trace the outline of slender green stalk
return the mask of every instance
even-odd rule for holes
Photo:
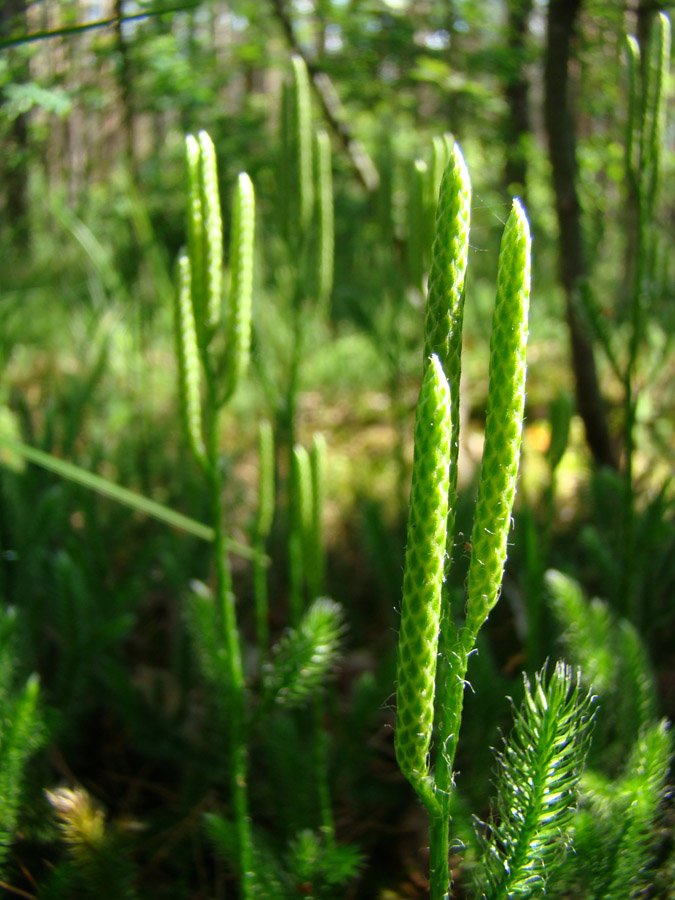
[[[317,795],[321,826],[321,830],[327,847],[333,846],[335,842],[335,829],[328,775],[328,759],[329,737],[323,722],[324,716],[325,704],[323,696],[316,696],[312,705],[312,722],[315,778],[317,786]]]
[[[310,284],[315,284],[315,293],[328,288],[329,268],[332,280],[332,263],[325,254],[328,249],[328,232],[332,230],[332,198],[326,197],[330,186],[330,148],[325,139],[316,139],[312,126],[312,111],[308,72],[303,58],[297,54],[291,57],[292,83],[283,89],[281,117],[282,180],[280,193],[281,227],[294,276],[291,300],[291,355],[280,439],[290,455],[296,443],[295,422],[305,328],[304,321],[307,310],[303,308]],[[318,216],[319,242],[312,240],[312,226]],[[313,249],[318,250],[318,259],[314,259]]]
[[[325,490],[326,442],[322,434],[315,434],[309,453],[312,510],[307,546],[306,577],[311,602],[315,602],[323,593],[325,563],[323,517]],[[324,695],[316,695],[313,705],[314,759],[318,798],[321,820],[321,829],[327,846],[332,846],[335,841],[335,830],[330,793],[328,773],[328,757],[329,741],[324,722],[324,716],[326,704]]]
[[[259,471],[258,508],[254,531],[254,546],[259,553],[265,554],[265,542],[270,533],[274,511],[275,478],[274,463],[274,437],[271,423],[264,421],[259,424]],[[254,564],[254,586],[256,621],[256,633],[260,666],[267,655],[269,645],[268,601],[267,594],[267,574],[266,567],[260,564],[257,558]]]
[[[624,461],[623,586],[622,611],[635,620],[638,614],[634,584],[633,547],[635,538],[634,481],[635,430],[638,387],[636,383],[639,351],[643,340],[646,308],[654,289],[657,249],[657,240],[654,224],[655,203],[661,172],[661,157],[670,64],[671,28],[669,18],[661,12],[656,18],[653,38],[647,52],[641,94],[638,90],[638,72],[640,60],[640,48],[632,36],[627,39],[626,52],[629,82],[629,109],[626,146],[626,174],[636,212],[637,223],[634,282],[631,299],[630,335],[627,361],[624,373]]]
[[[207,477],[209,484],[212,508],[211,513],[215,536],[214,545],[214,556],[216,576],[216,607],[225,649],[228,682],[225,688],[228,694],[228,740],[230,751],[230,780],[237,845],[237,865],[240,881],[240,896],[245,900],[252,896],[252,887],[254,875],[252,868],[251,832],[248,811],[248,756],[244,726],[245,702],[245,684],[231,573],[225,538],[224,511],[222,501],[222,483],[219,465],[217,415],[212,415],[209,422],[207,451],[208,455]]]
[[[82,485],[129,507],[194,535],[205,541],[213,541],[214,537],[213,529],[148,498],[68,462],[22,443],[0,436],[0,446],[4,446],[29,461],[68,480]],[[251,558],[255,555],[251,549],[237,542],[230,542],[229,548],[240,555]]]
[[[308,542],[307,567],[307,579],[309,594],[312,601],[323,594],[325,561],[323,520],[326,443],[325,438],[320,434],[315,434],[309,454],[311,477],[311,497],[312,501],[311,524]]]
[[[308,452],[302,445],[296,445],[293,449],[291,465],[289,556],[290,582],[290,601],[291,623],[296,628],[298,624],[304,608],[303,589],[307,579],[308,563],[310,552],[313,508],[311,463]]]

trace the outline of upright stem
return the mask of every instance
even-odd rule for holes
[[[645,255],[648,251],[645,240],[647,225],[644,206],[644,199],[642,187],[638,182],[635,199],[637,210],[637,223],[635,269],[631,313],[631,329],[628,358],[624,378],[624,483],[623,568],[622,589],[623,613],[633,620],[637,612],[633,595],[633,582],[634,506],[633,483],[634,431],[636,415],[636,401],[634,383],[641,332],[642,315],[646,268]]]
[[[299,386],[299,374],[303,342],[302,277],[303,266],[299,264],[296,274],[294,292],[292,300],[292,352],[281,443],[287,441],[288,465],[288,483],[289,549],[289,577],[291,625],[295,628],[298,624],[303,610],[302,577],[302,562],[301,535],[294,529],[292,521],[293,516],[292,503],[296,501],[291,496],[290,484],[293,452],[296,442],[296,426],[297,398]],[[300,259],[304,258],[304,243],[298,254]]]
[[[293,299],[292,324],[293,333],[292,337],[293,343],[288,388],[286,416],[286,426],[289,451],[291,454],[296,442],[296,436],[295,421],[297,409],[297,397],[299,385],[299,370],[303,345],[302,274],[298,272],[296,278],[297,282]]]
[[[433,900],[442,900],[449,895],[450,879],[448,866],[451,793],[453,789],[453,767],[462,713],[463,695],[467,658],[463,652],[452,616],[447,584],[443,584],[442,596],[441,624],[436,681],[436,701],[435,710],[437,750],[434,774],[434,787],[438,810],[437,814],[430,813],[430,868]],[[454,510],[451,517],[454,527]]]
[[[448,900],[449,896],[450,881],[448,860],[449,854],[449,816],[445,808],[444,803],[435,815],[430,814],[429,838],[430,850],[430,900]]]
[[[220,476],[218,461],[218,415],[214,397],[213,380],[208,378],[209,407],[210,413],[207,424],[207,474],[211,497],[212,522],[215,534],[214,549],[216,568],[216,620],[223,636],[227,663],[229,696],[227,706],[229,714],[228,729],[232,802],[237,839],[237,856],[241,899],[248,900],[252,895],[253,877],[251,851],[251,837],[247,791],[248,757],[244,731],[244,710],[245,686],[231,574],[225,539],[224,514],[222,499],[222,480]]]
[[[259,667],[261,667],[268,651],[269,645],[268,604],[267,573],[267,566],[265,560],[265,545],[264,538],[258,537],[255,544],[256,555],[254,561],[254,588],[256,623],[256,631],[259,660]]]
[[[323,724],[323,716],[325,703],[323,696],[317,696],[314,700],[312,709],[313,721],[314,764],[322,832],[326,846],[330,847],[335,845],[335,831],[328,779],[328,763],[327,754],[328,736]]]

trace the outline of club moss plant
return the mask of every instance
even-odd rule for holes
[[[253,185],[245,172],[239,175],[233,200],[230,254],[230,281],[227,344],[224,358],[216,353],[212,340],[222,314],[222,224],[214,147],[208,135],[202,131],[197,138],[189,134],[186,140],[188,195],[188,252],[178,260],[178,289],[175,309],[180,402],[188,442],[210,488],[216,583],[216,630],[224,651],[227,697],[231,795],[236,836],[235,853],[242,900],[252,896],[254,880],[247,786],[248,762],[245,734],[245,684],[225,528],[219,441],[219,414],[225,402],[233,395],[249,361],[255,205]]]
[[[250,704],[245,679],[226,538],[218,427],[220,413],[247,371],[250,349],[255,203],[252,184],[245,172],[239,175],[233,199],[229,262],[230,285],[225,304],[222,295],[222,227],[214,147],[207,134],[186,138],[188,185],[188,252],[179,258],[175,316],[180,403],[186,440],[205,476],[211,494],[216,583],[214,599],[203,584],[191,593],[190,612],[193,635],[204,677],[218,696],[216,704],[226,726],[230,791],[229,819],[213,814],[207,827],[215,844],[224,850],[238,877],[241,900],[268,895],[269,868],[254,837],[249,816],[248,777],[248,750],[252,734],[275,708],[292,715],[313,715],[307,743],[314,769],[315,804],[325,852],[336,851],[328,780],[321,690],[340,653],[343,624],[342,607],[320,594],[323,582],[322,512],[325,441],[316,435],[310,452],[300,444],[292,446],[290,487],[290,628],[270,650],[264,549],[274,515],[274,434],[269,422],[259,425],[260,468],[257,512],[253,526],[254,589],[260,697],[256,708]],[[300,206],[294,234],[303,243],[308,237],[306,217],[314,212],[311,159],[306,161],[313,143],[300,141],[307,124],[294,132],[301,145],[296,157],[300,181],[310,183],[299,191]],[[295,93],[303,95],[292,107],[304,123],[307,115],[303,67],[294,61]],[[330,158],[325,140],[318,138],[321,175],[316,188],[326,191]],[[315,261],[324,290],[333,265],[324,248]],[[332,230],[319,209],[321,244],[332,243]]]
[[[461,342],[471,194],[468,174],[458,145],[454,146],[440,186],[425,325],[424,376],[417,406],[413,466],[397,665],[397,715],[395,746],[399,766],[424,803],[430,818],[430,875],[432,900],[448,898],[450,883],[448,867],[450,804],[454,783],[453,764],[460,726],[468,662],[481,628],[498,599],[502,581],[517,477],[525,399],[526,348],[530,279],[530,232],[520,201],[515,200],[502,237],[491,342],[485,442],[474,521],[464,622],[451,608],[444,582],[451,564],[456,500]],[[540,674],[516,730],[521,737],[505,751],[505,785],[518,776],[535,780],[531,798],[514,791],[504,802],[501,843],[486,850],[486,860],[495,860],[484,897],[506,897],[521,892],[534,872],[536,884],[545,886],[546,863],[554,856],[550,842],[565,831],[567,800],[554,804],[558,821],[551,831],[546,798],[562,791],[573,795],[585,754],[589,699],[581,701],[573,677],[564,667],[557,667],[547,684]],[[537,718],[543,715],[549,724],[537,730]],[[551,776],[558,765],[564,774],[557,780]],[[566,741],[575,749],[567,761]],[[560,715],[551,717],[550,709],[559,707]]]

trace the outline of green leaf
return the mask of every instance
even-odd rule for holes
[[[2,114],[11,120],[31,111],[35,107],[64,118],[70,113],[72,106],[71,99],[64,89],[56,88],[46,89],[33,82],[26,83],[12,83],[5,86],[6,103]]]
[[[297,629],[289,630],[276,646],[273,656],[264,673],[263,694],[263,708],[273,703],[288,708],[299,707],[313,697],[334,668],[339,657],[341,641],[344,631],[343,611],[341,606],[329,598],[319,598],[306,611]]]
[[[214,541],[213,529],[168,507],[73,464],[20,442],[10,440],[0,434],[0,447],[5,447],[29,461],[66,479],[82,485],[122,504],[152,517],[167,524],[192,534],[206,541]],[[226,539],[226,546],[231,552],[251,560],[259,554],[255,550],[231,539]],[[4,462],[0,456],[0,463]]]
[[[559,662],[547,684],[544,669],[531,685],[525,675],[525,697],[516,717],[513,731],[498,757],[499,767],[497,778],[498,796],[496,808],[489,826],[489,838],[485,839],[483,896],[488,900],[506,900],[513,897],[533,898],[543,896],[550,873],[562,860],[566,846],[571,843],[571,829],[579,779],[586,758],[593,720],[593,695],[581,695],[579,674]]]

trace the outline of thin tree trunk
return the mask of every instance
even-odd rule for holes
[[[505,93],[508,109],[508,115],[505,131],[505,182],[510,193],[517,193],[526,202],[525,193],[527,173],[526,142],[531,131],[529,111],[529,83],[525,69],[527,49],[527,39],[529,19],[533,6],[533,0],[508,0],[508,31],[507,40],[509,69],[506,74]]]
[[[548,9],[547,52],[545,70],[545,120],[548,137],[559,228],[560,276],[566,295],[566,315],[569,331],[578,410],[584,423],[587,442],[596,463],[601,466],[618,467],[618,460],[609,432],[606,411],[599,387],[592,345],[582,327],[577,310],[578,303],[588,278],[587,263],[581,225],[581,208],[576,185],[577,168],[575,126],[569,99],[569,70],[570,46],[582,0],[550,0]]]
[[[12,228],[18,246],[25,246],[28,238],[26,215],[27,211],[28,170],[27,164],[28,138],[27,118],[25,114],[20,114],[13,119],[8,130],[7,141],[0,155],[0,175],[5,203],[5,215]],[[26,33],[26,0],[0,0],[0,38],[9,39],[13,33]],[[24,82],[29,79],[28,65],[10,49],[10,65],[14,81]],[[0,103],[5,99],[0,95]]]
[[[664,3],[659,0],[639,0],[637,11],[636,34],[642,53],[642,58],[643,64],[646,57],[646,50],[648,45],[652,24],[656,15],[664,9]]]
[[[122,111],[122,121],[125,139],[125,151],[127,159],[134,181],[137,181],[136,159],[134,133],[134,103],[131,71],[128,48],[122,26],[124,14],[123,7],[123,0],[114,0],[115,30],[118,59],[117,64],[118,81]]]

